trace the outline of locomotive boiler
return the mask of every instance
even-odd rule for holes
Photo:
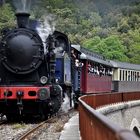
[[[46,45],[44,46],[40,37],[37,32],[29,27],[29,18],[30,14],[25,12],[16,13],[18,27],[12,30],[8,29],[2,31],[2,38],[0,42],[0,113],[7,115],[7,119],[17,119],[17,116],[38,115],[45,119],[49,115],[54,114],[60,109],[62,100],[62,89],[60,85],[56,81],[56,62],[57,58],[56,54],[61,47],[61,52],[67,54],[69,46],[68,41],[64,35],[58,32],[53,33],[55,34],[49,36],[46,40]],[[45,54],[44,47],[47,51]]]

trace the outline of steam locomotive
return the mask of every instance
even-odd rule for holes
[[[66,72],[71,68],[70,53],[70,44],[68,38],[65,34],[56,31],[51,35],[49,35],[44,46],[41,38],[38,34],[36,30],[31,29],[29,26],[29,18],[30,14],[25,12],[20,12],[16,14],[18,27],[11,30],[5,28],[2,32],[2,38],[0,42],[0,113],[5,114],[8,120],[17,119],[17,116],[32,115],[38,115],[42,118],[46,118],[50,115],[56,113],[60,109],[62,101],[62,87],[64,91],[71,92],[71,73]]]

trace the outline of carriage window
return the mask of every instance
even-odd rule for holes
[[[135,81],[135,74],[133,70],[133,81]]]
[[[130,71],[128,71],[128,81],[132,80],[130,78]]]
[[[128,74],[126,70],[125,75],[125,81],[128,81],[127,74]]]
[[[137,80],[137,75],[135,71],[134,76],[136,82]]]
[[[133,81],[133,71],[131,71],[131,81]]]
[[[138,72],[138,81],[140,81],[140,72]]]
[[[122,79],[122,70],[120,70],[120,82]]]
[[[125,71],[123,69],[123,82],[125,79]]]
[[[137,81],[139,81],[139,72],[137,72]]]
[[[92,63],[88,62],[88,73],[91,73],[91,67],[92,69],[91,65],[91,64]]]

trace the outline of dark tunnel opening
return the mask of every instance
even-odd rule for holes
[[[138,128],[136,127],[135,128],[134,126],[133,131],[140,139],[140,134]]]

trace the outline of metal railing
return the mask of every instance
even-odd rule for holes
[[[140,139],[129,130],[121,127],[115,124],[109,120],[104,116],[96,111],[94,108],[104,105],[113,103],[140,99],[140,92],[133,92],[129,93],[121,93],[103,94],[98,94],[94,95],[84,96],[79,99],[79,117],[80,131],[82,140],[138,140]]]

